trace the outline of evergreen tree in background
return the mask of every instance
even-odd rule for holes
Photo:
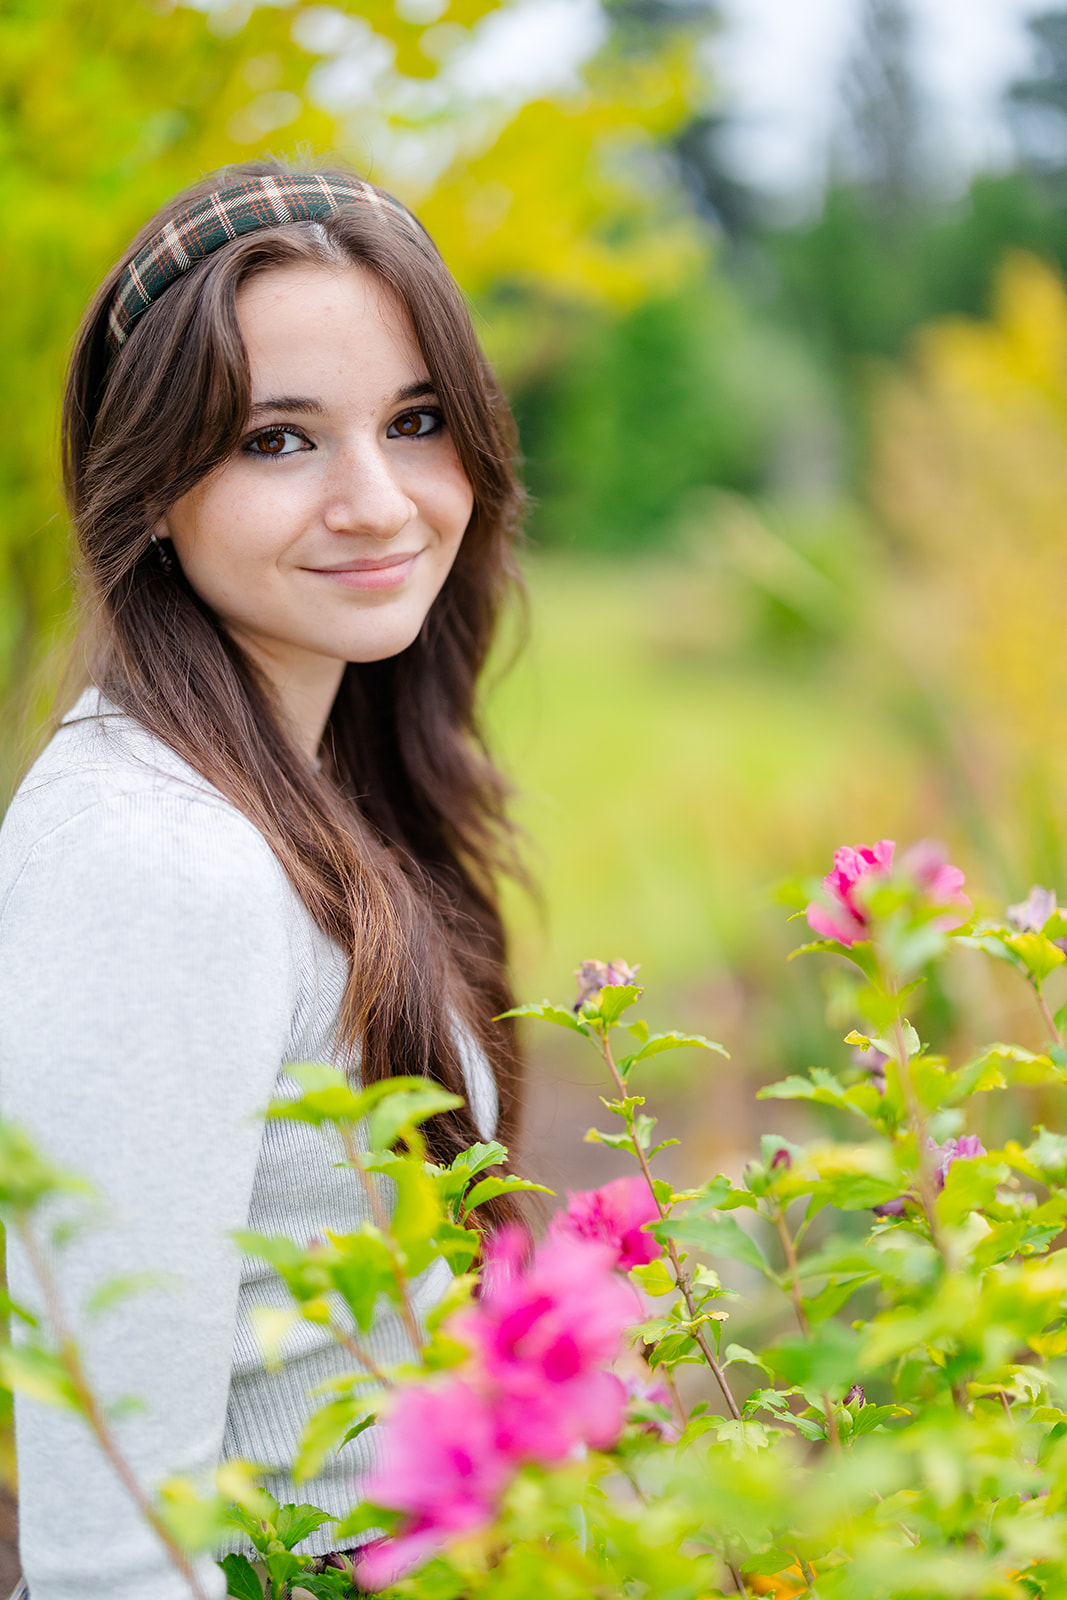
[[[710,103],[708,109],[694,116],[672,137],[671,148],[685,189],[696,212],[733,242],[750,233],[758,211],[753,192],[733,174],[723,147],[730,120]],[[710,42],[722,24],[721,10],[714,0],[603,0],[615,43],[623,50],[646,51],[665,36],[684,30]]]
[[[1033,76],[1015,81],[1009,88],[1008,101],[1015,114],[1012,119],[1022,158],[1037,169],[1062,170],[1067,163],[1067,9],[1042,14],[1027,20],[1026,25],[1036,44],[1041,69]]]
[[[879,213],[891,218],[907,213],[924,192],[926,170],[926,113],[913,68],[912,17],[902,0],[863,0],[857,41],[844,73],[841,89],[843,120],[838,156],[845,177],[859,183]]]

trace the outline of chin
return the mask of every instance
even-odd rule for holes
[[[422,627],[423,618],[418,623],[405,627],[384,628],[368,637],[365,633],[357,640],[350,641],[347,649],[340,653],[350,664],[368,664],[389,659],[405,651],[418,637]]]

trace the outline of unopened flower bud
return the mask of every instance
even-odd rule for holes
[[[845,1400],[845,1406],[851,1406],[854,1404],[856,1409],[862,1408],[866,1403],[864,1390],[860,1384],[853,1384],[846,1395]]]
[[[575,972],[578,988],[574,1008],[577,1014],[586,1001],[595,1001],[605,986],[627,986],[634,983],[638,969],[619,959],[605,963],[596,959],[583,962]]]
[[[784,1147],[780,1147],[775,1153],[770,1164],[771,1170],[779,1168],[790,1169],[792,1165],[792,1158],[790,1152]]]
[[[616,959],[607,963],[607,976],[605,980],[607,985],[618,986],[629,986],[635,984],[640,964],[633,966],[624,961]]]

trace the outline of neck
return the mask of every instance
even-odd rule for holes
[[[324,731],[344,673],[345,663],[334,658],[314,655],[309,652],[286,653],[266,646],[264,642],[233,630],[233,637],[261,672],[271,689],[284,727],[296,748],[311,762],[317,761]]]

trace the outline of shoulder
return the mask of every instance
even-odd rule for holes
[[[280,864],[262,835],[228,800],[157,739],[93,691],[85,693],[21,783],[0,829],[0,915],[19,880],[32,868],[35,877],[61,881],[67,889],[152,889],[153,897],[165,901],[197,887],[212,900],[232,892],[282,908],[291,891]]]

